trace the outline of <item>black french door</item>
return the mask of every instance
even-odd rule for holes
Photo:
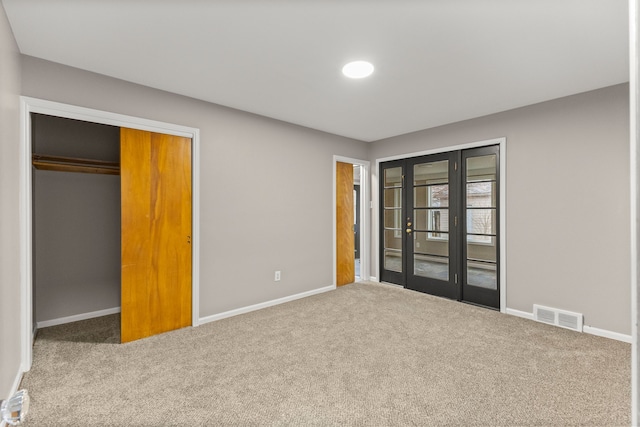
[[[380,262],[381,280],[402,285],[409,289],[499,309],[499,209],[499,156],[498,145],[405,159],[382,163],[380,167]]]

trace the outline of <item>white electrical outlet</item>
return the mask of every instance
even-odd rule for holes
[[[274,281],[280,281],[281,277],[281,271],[275,271]]]

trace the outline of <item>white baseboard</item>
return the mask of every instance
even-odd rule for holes
[[[589,334],[624,342],[628,343],[632,343],[632,336],[601,329],[589,326],[583,326],[583,332]],[[505,313],[507,314],[523,318],[530,320],[534,320],[534,314],[518,310],[507,308]]]
[[[632,339],[631,335],[628,335],[610,331],[597,328],[589,326],[583,326],[583,331],[586,333],[598,336],[612,339],[624,342],[631,344],[632,343]]]
[[[121,309],[120,307],[113,307],[115,308],[106,309],[92,312],[69,316],[61,318],[44,321],[37,322],[37,328],[41,328],[59,325],[93,318],[100,317],[112,314],[120,313]]]
[[[507,308],[506,309],[506,314],[512,315],[518,317],[524,318],[530,320],[534,320],[534,316],[533,313],[523,312],[523,311]]]
[[[18,391],[23,375],[22,369],[20,369],[20,370],[16,375],[16,377],[12,385],[11,390],[9,396],[1,397],[1,399],[5,399],[10,396],[11,396]]]
[[[379,282],[379,279],[378,281],[377,277],[374,276],[370,276],[368,280],[369,281],[375,282]]]
[[[314,295],[337,289],[335,285],[325,287],[289,296],[257,304],[217,314],[200,318],[200,325],[211,322],[234,316],[281,304]]]

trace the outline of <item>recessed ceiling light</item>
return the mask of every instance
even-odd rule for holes
[[[374,70],[374,66],[370,63],[366,61],[355,61],[347,64],[342,68],[342,71],[345,76],[356,79],[367,77],[371,75]]]

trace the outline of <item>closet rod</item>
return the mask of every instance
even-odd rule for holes
[[[119,175],[120,173],[119,163],[99,160],[57,156],[33,154],[32,158],[32,162],[35,168],[41,170],[45,170],[71,172],[88,173],[100,174]]]

